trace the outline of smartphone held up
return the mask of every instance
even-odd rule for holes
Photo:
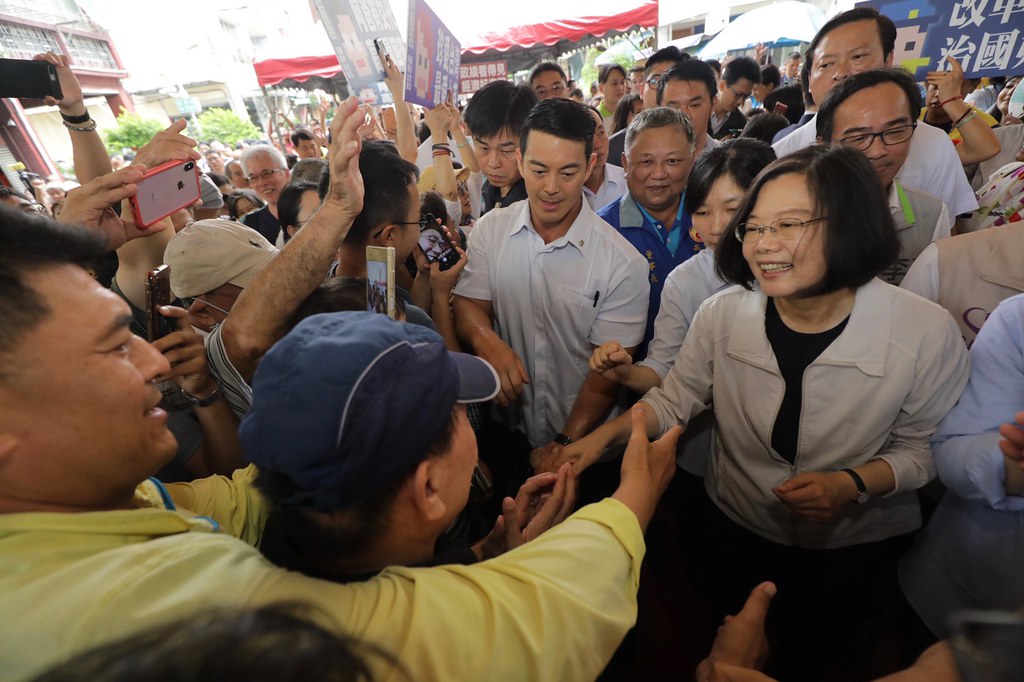
[[[194,203],[200,199],[199,169],[193,160],[173,160],[149,170],[137,184],[137,193],[130,201],[135,222],[139,227],[148,227],[178,210]]]

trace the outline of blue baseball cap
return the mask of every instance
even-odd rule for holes
[[[395,321],[374,312],[341,312],[315,315],[305,319],[266,353],[254,375],[252,407],[240,426],[239,435],[246,457],[261,470],[285,475],[298,489],[287,499],[274,501],[280,504],[314,507],[320,511],[350,508],[369,499],[411,471],[449,422],[455,404],[488,401],[496,395],[501,384],[493,367],[476,356],[448,352],[440,336],[426,327]]]

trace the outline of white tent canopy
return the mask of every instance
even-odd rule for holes
[[[811,4],[789,0],[769,5],[763,6],[742,14],[729,24],[700,50],[699,56],[704,59],[722,57],[729,51],[753,48],[757,43],[770,44],[784,42],[792,44],[803,42],[810,42],[827,19],[825,13],[819,8]]]

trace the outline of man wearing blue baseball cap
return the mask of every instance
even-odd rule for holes
[[[467,505],[478,452],[464,405],[493,399],[501,383],[489,363],[472,355],[447,352],[442,338],[431,330],[365,311],[314,315],[299,324],[266,354],[254,377],[252,407],[239,433],[248,459],[259,468],[257,485],[274,507],[265,529],[260,549],[279,566],[341,582],[364,579],[388,566],[475,562],[527,541],[565,518],[573,508],[575,484],[570,465],[556,473],[535,476],[526,483],[515,500],[505,500],[503,514],[491,536],[471,548],[457,545],[435,557],[437,540]]]

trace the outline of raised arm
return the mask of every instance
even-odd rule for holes
[[[435,190],[449,201],[458,201],[458,196],[454,168],[451,154],[439,149],[432,156],[432,165],[434,170]],[[436,146],[440,145],[450,149],[448,135],[453,122],[451,107],[446,103],[442,103],[427,111],[425,121],[431,133],[431,143]]]
[[[943,110],[960,133],[962,140],[956,149],[962,165],[966,166],[979,163],[993,157],[1000,152],[1001,146],[990,126],[977,114],[972,106],[964,101],[960,93],[963,80],[963,71],[958,61],[947,54],[946,60],[950,63],[950,71],[928,72],[926,79],[927,84],[936,86],[936,96]]]
[[[34,60],[45,61],[55,66],[63,96],[60,101],[48,96],[43,99],[47,105],[57,106],[69,133],[72,144],[75,172],[80,184],[85,184],[100,176],[112,172],[109,154],[96,128],[96,124],[91,118],[81,119],[89,116],[80,84],[70,67],[68,57],[51,52],[35,55]]]
[[[222,326],[222,335],[228,359],[246,380],[250,381],[259,361],[267,350],[287,331],[286,322],[298,306],[322,281],[338,246],[347,235],[353,221],[362,210],[364,191],[358,163],[361,141],[357,132],[365,119],[356,99],[351,97],[339,107],[331,126],[331,144],[328,154],[330,182],[324,201],[306,224],[241,294]]]
[[[417,162],[418,146],[410,112],[410,106],[405,100],[404,89],[404,76],[398,69],[390,55],[386,55],[383,66],[386,74],[385,83],[391,93],[395,108],[397,132],[396,146],[402,158],[414,164]]]

